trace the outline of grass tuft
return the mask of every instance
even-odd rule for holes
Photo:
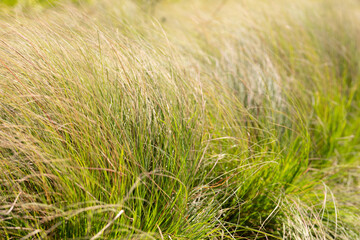
[[[360,38],[360,4],[354,0],[346,0],[342,3],[331,0],[297,2],[286,0],[272,2],[260,1],[120,1],[104,1],[51,3],[4,1],[0,19],[0,70],[0,218],[0,238],[5,239],[337,239],[360,239],[359,183],[360,125],[360,53],[358,45]]]

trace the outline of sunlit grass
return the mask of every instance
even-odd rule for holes
[[[336,1],[307,1],[297,2],[282,0],[269,3],[262,1],[114,1],[108,0],[84,5],[64,3],[38,7],[16,5],[1,12],[0,33],[0,209],[0,237],[7,239],[309,239],[355,239],[360,237],[359,214],[360,101],[359,84],[360,5],[356,1],[348,0],[341,4]]]

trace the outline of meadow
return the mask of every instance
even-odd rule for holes
[[[360,2],[356,0],[273,0],[93,0],[83,1],[1,0],[0,8],[0,239],[295,239],[360,239]]]

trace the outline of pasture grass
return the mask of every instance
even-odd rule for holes
[[[9,4],[0,13],[0,69],[0,238],[7,239],[354,239],[360,238],[360,191],[359,187],[360,131],[360,49],[360,4],[354,0],[289,1],[214,1],[121,1],[107,0],[85,4],[61,3],[47,5]]]

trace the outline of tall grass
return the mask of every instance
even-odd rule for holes
[[[269,3],[264,1],[164,1],[148,2],[108,0],[80,6],[66,3],[48,8],[11,8],[0,13],[0,66],[0,235],[4,239],[327,239],[356,239],[360,237],[359,212],[360,103],[359,80],[360,4],[355,1],[306,1],[296,2],[284,0]]]

